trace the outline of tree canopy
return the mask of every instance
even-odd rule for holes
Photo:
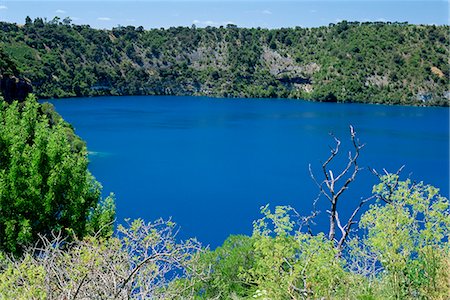
[[[114,215],[113,199],[109,198],[99,203],[101,186],[87,170],[88,162],[85,144],[74,133],[71,127],[58,116],[49,104],[40,105],[32,95],[23,103],[14,102],[9,104],[0,99],[0,250],[17,254],[30,244],[39,240],[39,235],[50,236],[52,232],[60,232],[65,236],[72,235],[81,237],[113,221]],[[111,223],[107,230],[111,231]]]

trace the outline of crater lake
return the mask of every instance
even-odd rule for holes
[[[264,99],[228,99],[197,97],[148,96],[123,96],[50,100],[62,117],[72,124],[77,134],[87,142],[91,172],[102,183],[104,196],[114,191],[116,198],[118,223],[123,223],[125,218],[142,218],[147,221],[171,217],[180,227],[180,238],[195,237],[214,248],[219,245],[231,234],[251,234],[253,221],[261,217],[259,210],[262,205],[291,205],[300,215],[309,215],[319,191],[310,176],[309,164],[318,180],[322,180],[321,165],[328,157],[335,143],[329,132],[342,141],[339,158],[331,167],[334,173],[339,172],[347,161],[348,152],[353,150],[350,139],[349,125],[353,125],[360,141],[365,145],[360,154],[359,165],[362,169],[339,203],[344,213],[351,213],[360,198],[371,196],[372,186],[379,181],[369,170],[396,172],[401,166],[405,166],[400,176],[439,187],[443,196],[449,197],[449,109],[441,107],[417,107],[309,102],[300,100]],[[327,228],[326,199],[319,198],[316,209],[321,211],[312,230],[321,232]]]

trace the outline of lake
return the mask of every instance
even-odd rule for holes
[[[395,171],[405,164],[402,176],[438,186],[445,197],[449,195],[449,108],[388,106],[380,105],[317,103],[299,100],[263,99],[223,99],[200,97],[142,96],[123,96],[51,100],[58,112],[74,126],[76,133],[86,141],[90,155],[90,170],[102,184],[104,195],[115,192],[117,203],[117,218],[120,223],[126,218],[141,218],[150,221],[160,217],[171,218],[181,226],[180,238],[197,237],[202,243],[217,247],[229,234],[252,234],[252,221],[260,217],[259,210],[262,205],[292,205],[301,215],[309,215],[318,191],[310,177],[308,167],[310,163],[319,179],[321,162],[327,158],[334,143],[330,132],[342,140],[340,161],[333,166],[335,175],[345,162],[347,150],[351,150],[349,124],[353,124],[360,140],[366,145],[361,152],[360,166],[365,168],[344,196],[341,203],[342,215],[348,214],[359,198],[369,196],[377,179],[368,169]],[[326,229],[326,202],[324,198],[317,204],[321,212],[313,229],[317,231]]]

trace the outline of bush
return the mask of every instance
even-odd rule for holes
[[[114,207],[110,200],[106,201],[109,206],[106,212],[97,207],[100,199],[101,186],[87,170],[88,163],[86,147],[61,118],[52,118],[47,105],[44,111],[34,97],[30,96],[25,102],[8,104],[0,99],[0,239],[0,250],[19,255],[25,247],[38,240],[38,234],[48,236],[54,231],[59,231],[66,235],[85,236],[88,232],[88,228],[92,231],[98,230],[114,218]],[[95,220],[96,224],[87,225],[89,219]],[[90,217],[91,211],[97,213],[96,217]],[[101,219],[103,224],[97,221]],[[102,214],[106,217],[97,216]]]

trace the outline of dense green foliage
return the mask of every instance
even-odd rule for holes
[[[39,18],[33,21],[28,18],[24,26],[1,22],[0,46],[15,64],[22,75],[31,80],[35,91],[39,98],[106,95],[203,95],[233,97],[273,97],[315,99],[320,101],[359,102],[403,104],[430,104],[449,105],[449,94],[448,90],[449,80],[448,65],[449,47],[448,26],[409,25],[405,23],[360,22],[342,22],[319,28],[263,29],[258,28],[246,29],[230,25],[225,28],[191,28],[183,27],[147,30],[131,26],[102,30],[93,29],[86,25],[71,25],[69,20],[60,21],[57,17],[48,23]]]
[[[0,75],[4,76],[5,75],[16,75],[19,73],[18,72],[14,63],[6,53],[0,47]]]
[[[76,136],[70,126],[57,115],[49,104],[39,105],[32,95],[25,102],[8,104],[0,99],[0,250],[18,254],[27,246],[37,241],[39,235],[50,236],[52,232],[61,232],[65,235],[73,235],[81,237],[90,232],[95,232],[114,219],[114,205],[111,197],[99,203],[101,186],[87,170],[88,161],[85,144]],[[111,234],[111,224],[105,229]]]
[[[267,206],[262,208],[263,218],[254,222],[254,232],[251,237],[241,236],[231,236],[219,249],[203,254],[200,260],[204,268],[211,270],[210,279],[197,283],[198,297],[202,299],[381,299],[446,299],[450,292],[450,251],[448,238],[450,230],[450,202],[439,194],[438,189],[422,183],[414,184],[409,181],[398,181],[398,175],[390,174],[381,178],[382,182],[374,187],[374,192],[380,200],[363,214],[360,229],[365,232],[349,241],[344,256],[339,256],[336,245],[322,234],[314,235],[303,233],[296,228],[296,223],[289,216],[290,208],[278,207],[272,213]],[[388,203],[382,204],[382,199]]]

